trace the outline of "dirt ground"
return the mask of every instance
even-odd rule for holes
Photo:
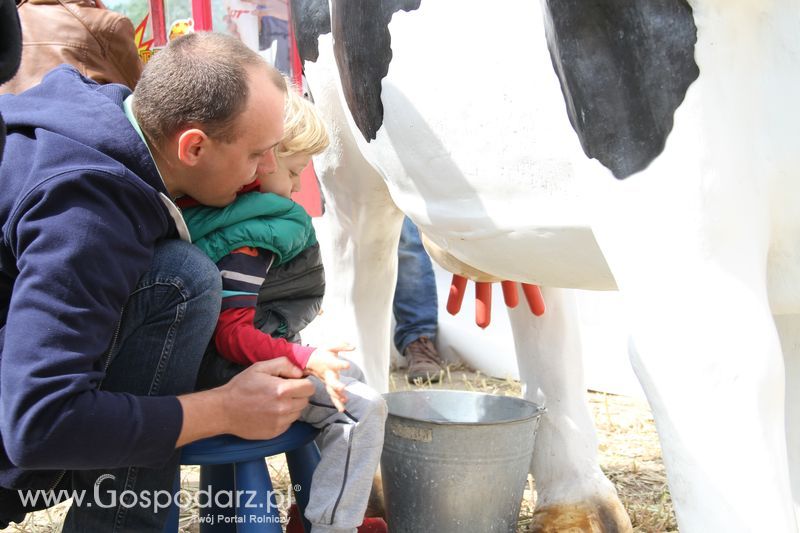
[[[647,533],[673,532],[677,529],[653,419],[646,403],[636,399],[589,391],[588,398],[598,432],[600,465],[615,486],[630,516],[636,532]],[[390,390],[407,390],[413,388],[440,388],[470,390],[502,395],[521,396],[520,386],[517,381],[490,378],[464,368],[450,367],[440,384],[423,383],[409,386],[401,372],[393,372],[390,377]],[[53,508],[30,514],[24,523],[12,526],[0,532],[54,533],[59,531],[69,502]],[[525,491],[517,532],[526,532],[530,523],[535,503],[535,484],[531,478]],[[268,461],[274,487],[288,487],[290,483],[283,457]],[[198,532],[197,509],[191,509],[181,515],[181,533]],[[182,471],[183,488],[190,490],[198,484],[198,467],[185,467]]]

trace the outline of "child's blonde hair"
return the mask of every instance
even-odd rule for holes
[[[319,154],[327,148],[330,141],[325,125],[311,102],[302,97],[293,85],[288,82],[285,110],[284,137],[276,150],[276,156],[285,157],[300,153],[311,155]]]

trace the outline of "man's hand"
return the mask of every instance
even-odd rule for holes
[[[325,348],[317,348],[311,355],[306,365],[306,373],[314,376],[321,380],[325,385],[332,402],[340,412],[344,412],[347,399],[345,392],[345,384],[340,381],[339,376],[339,372],[346,369],[350,366],[349,362],[339,357],[339,352],[346,351],[353,351],[355,348],[347,344],[343,344],[337,346]]]
[[[301,412],[308,404],[308,400],[315,390],[313,383],[303,378],[302,371],[285,358],[281,358],[253,364],[222,387],[226,394],[226,410],[229,417],[230,433],[249,439],[268,439],[283,433],[299,416]]]
[[[275,437],[286,431],[308,404],[308,400],[315,390],[314,385],[308,380],[303,378],[303,372],[284,357],[253,364],[235,377],[225,385],[211,390],[178,397],[184,411],[183,427],[175,447],[181,446],[198,439],[224,433],[233,434],[246,439],[267,439]]]

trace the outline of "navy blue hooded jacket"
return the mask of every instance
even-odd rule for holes
[[[104,375],[104,361],[125,304],[137,281],[149,267],[156,241],[177,236],[175,224],[158,193],[167,193],[148,150],[123,113],[122,102],[131,92],[121,85],[99,85],[82,77],[73,67],[62,66],[50,72],[39,85],[19,95],[0,96],[0,110],[8,125],[8,139],[0,171],[0,344],[0,486],[44,488],[58,476],[51,470],[141,466],[158,467],[172,454],[182,423],[182,411],[176,397],[142,397],[96,390]]]

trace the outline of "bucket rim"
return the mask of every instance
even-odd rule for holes
[[[403,415],[389,412],[387,416],[411,421],[442,426],[493,426],[515,424],[526,422],[541,416],[547,411],[546,407],[540,405],[525,399],[511,396],[503,396],[473,391],[468,391],[441,389],[434,389],[430,390],[412,390],[387,392],[382,394],[383,398],[388,401],[388,396],[411,395],[423,393],[432,393],[438,395],[463,395],[476,397],[479,396],[495,398],[504,398],[532,406],[535,410],[529,415],[512,419],[493,422],[474,422],[434,420],[402,414]]]

